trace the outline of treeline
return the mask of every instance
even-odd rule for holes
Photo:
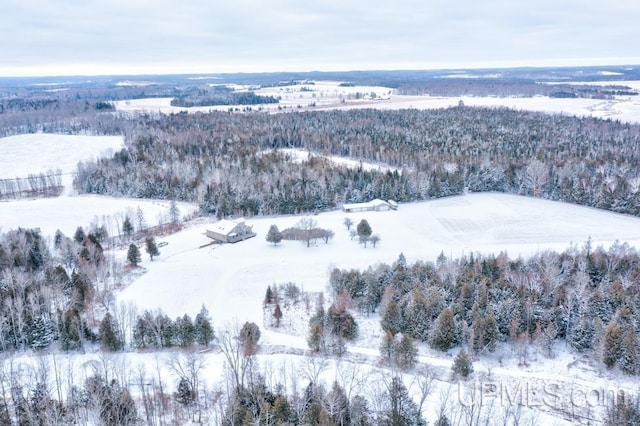
[[[47,173],[31,174],[26,178],[4,179],[0,179],[0,200],[9,198],[13,199],[20,198],[43,197],[54,197],[60,195],[63,189],[61,178],[61,170],[55,172],[49,171]]]
[[[334,269],[329,279],[334,295],[347,295],[357,309],[365,313],[380,311],[382,329],[393,336],[401,333],[419,341],[426,342],[435,349],[445,351],[460,345],[477,354],[494,351],[500,342],[510,342],[522,363],[527,363],[531,347],[538,347],[547,357],[555,357],[557,342],[565,342],[576,352],[589,354],[609,368],[617,367],[627,374],[640,374],[640,324],[637,319],[640,312],[637,294],[640,289],[640,256],[636,250],[618,243],[607,250],[602,248],[592,249],[588,243],[581,249],[574,248],[561,253],[544,252],[527,259],[510,259],[507,255],[471,256],[455,260],[440,256],[435,264],[421,261],[408,265],[402,254],[393,265],[381,264],[363,271]]]
[[[204,213],[215,213],[220,216],[306,212],[333,208],[341,203],[367,201],[376,198],[412,201],[460,194],[466,191],[494,191],[537,196],[636,215],[640,214],[640,177],[635,166],[640,159],[640,126],[592,118],[581,118],[505,109],[457,107],[447,109],[423,111],[413,110],[391,111],[363,110],[276,114],[237,114],[223,113],[143,116],[136,119],[135,128],[126,122],[127,147],[110,158],[83,164],[79,169],[75,184],[81,192],[139,197],[172,198],[199,203]],[[398,170],[386,172],[351,169],[315,157],[298,164],[276,149],[291,147],[385,164]]]
[[[254,105],[279,103],[278,99],[272,96],[257,95],[254,91],[234,91],[230,89],[217,87],[215,90],[197,90],[194,94],[193,91],[188,93],[180,94],[171,100],[171,106],[187,107],[206,106],[231,105]]]
[[[466,78],[465,73],[458,77],[453,73],[451,78],[430,79],[420,82],[415,82],[404,84],[395,89],[395,94],[415,96],[423,95],[453,97],[458,96],[472,96],[485,97],[489,96],[508,97],[526,97],[541,96],[575,98],[609,99],[615,96],[637,96],[638,92],[632,88],[613,81],[608,85],[585,85],[556,83],[552,84],[545,84],[526,79],[502,79],[498,77],[486,77],[482,76]]]

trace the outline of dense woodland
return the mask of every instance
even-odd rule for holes
[[[261,96],[250,90],[244,91],[236,91],[226,86],[214,86],[206,89],[200,88],[191,88],[182,91],[173,98],[171,102],[172,106],[188,107],[201,106],[230,105],[254,105],[276,103],[280,102],[274,96]]]
[[[137,118],[134,128],[127,128],[127,147],[110,158],[80,165],[75,185],[83,192],[124,196],[176,199],[199,203],[203,213],[225,216],[306,212],[336,208],[340,203],[367,201],[375,197],[405,202],[460,194],[466,191],[496,191],[536,196],[636,215],[640,214],[640,180],[637,169],[640,153],[640,126],[605,120],[552,115],[506,109],[459,107],[429,111],[408,110],[396,111],[359,110],[280,114],[239,114],[223,113],[147,116]],[[291,148],[361,159],[387,165],[395,171],[382,172],[351,169],[314,157],[300,164],[293,162],[276,148]]]
[[[511,259],[506,255],[480,256],[451,260],[441,255],[435,264],[418,262],[409,266],[402,255],[393,265],[380,264],[365,271],[334,269],[329,280],[334,295],[346,294],[354,307],[363,313],[381,312],[381,328],[392,336],[407,335],[416,341],[426,342],[433,348],[444,352],[461,344],[477,355],[494,351],[501,342],[508,342],[523,364],[527,363],[533,346],[549,357],[555,357],[559,342],[564,342],[575,351],[588,354],[604,363],[607,368],[619,367],[625,373],[635,375],[640,373],[640,343],[638,339],[640,306],[637,296],[640,279],[640,257],[637,251],[625,245],[615,245],[607,251],[600,247],[595,250],[588,244],[580,249],[575,248],[561,253],[545,252],[526,259]]]

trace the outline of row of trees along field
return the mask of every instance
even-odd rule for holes
[[[640,216],[640,179],[636,165],[640,159],[640,126],[592,118],[581,118],[505,109],[461,107],[426,111],[412,110],[390,111],[364,110],[279,114],[241,114],[223,113],[140,116],[118,125],[126,135],[126,148],[111,157],[80,165],[75,185],[82,192],[126,196],[177,199],[199,203],[204,213],[215,213],[219,216],[288,213],[330,209],[343,202],[367,201],[375,197],[407,202],[460,194],[465,191],[495,191],[529,195],[601,208]],[[311,157],[299,164],[277,148],[293,148],[353,158],[388,165],[393,171],[369,171],[361,168],[349,169],[319,157]]]

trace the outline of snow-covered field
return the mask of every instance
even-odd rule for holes
[[[61,170],[63,174],[63,182],[66,186],[70,186],[72,175],[79,161],[91,160],[99,156],[106,155],[123,147],[124,143],[123,137],[116,136],[67,135],[44,133],[34,133],[0,138],[0,179],[26,178],[30,174],[45,173],[50,170],[54,171]]]
[[[69,173],[74,171],[78,162],[93,159],[104,153],[122,148],[125,140],[120,136],[59,135],[61,134],[35,133],[0,138],[0,179],[26,177],[30,174],[59,169],[64,173]]]
[[[138,206],[143,213],[146,224],[152,226],[169,222],[170,201],[164,200],[137,199],[90,195],[74,196],[63,196],[58,197],[29,200],[15,200],[0,202],[0,231],[5,232],[19,227],[28,228],[39,228],[44,236],[53,236],[58,229],[68,236],[72,236],[78,226],[83,226],[85,230],[90,224],[105,225],[111,235],[117,235],[127,214],[135,225],[137,214]],[[190,215],[197,210],[197,205],[186,203],[177,203],[181,216],[185,217]]]
[[[171,316],[198,311],[202,303],[207,304],[217,324],[233,320],[262,322],[261,305],[267,285],[292,281],[309,291],[325,291],[330,268],[365,268],[378,262],[393,262],[402,251],[410,262],[420,259],[432,261],[442,252],[448,257],[455,258],[473,253],[499,253],[505,250],[511,257],[524,256],[548,249],[563,250],[573,244],[580,247],[590,238],[593,246],[602,245],[607,248],[617,240],[640,248],[640,219],[580,206],[514,195],[483,193],[401,205],[397,211],[356,213],[330,212],[312,216],[320,227],[332,229],[336,236],[326,244],[322,241],[309,248],[298,242],[286,241],[275,247],[264,241],[269,225],[276,224],[281,230],[293,225],[304,216],[265,217],[249,219],[246,224],[252,225],[258,237],[243,242],[198,248],[210,241],[204,234],[210,223],[195,224],[177,234],[167,237],[169,244],[154,262],[145,261],[143,266],[149,270],[121,294],[121,299],[135,301],[142,308],[162,308]],[[349,217],[356,223],[365,218],[382,241],[376,248],[361,246],[351,238],[343,223],[344,217]],[[156,291],[161,284],[167,291]]]
[[[12,200],[0,201],[0,231],[5,232],[18,227],[29,228],[40,228],[44,235],[52,236],[58,228],[66,235],[72,235],[78,225],[86,227],[93,223],[106,225],[109,230],[116,231],[127,213],[134,221],[138,207],[142,210],[147,225],[152,226],[157,225],[161,219],[166,223],[169,215],[169,201],[132,199],[83,195],[74,195],[71,187],[74,173],[78,162],[94,159],[122,148],[124,142],[121,136],[66,135],[37,133],[0,138],[0,179],[24,178],[29,175],[59,169],[63,173],[62,182],[65,187],[63,195],[55,198]],[[186,203],[177,203],[182,216],[187,216],[197,210],[197,206]]]
[[[307,85],[303,84],[259,89],[256,93],[262,95],[278,96],[282,98],[279,104],[251,105],[253,111],[260,109],[269,112],[301,110],[345,109],[371,108],[393,110],[412,108],[417,109],[434,109],[455,106],[461,101],[467,106],[507,107],[519,110],[525,110],[572,115],[614,119],[634,123],[640,123],[640,98],[636,96],[619,96],[609,100],[587,99],[563,99],[540,96],[528,98],[488,97],[468,97],[403,96],[394,94],[391,88],[376,86],[363,86],[341,87],[339,82],[318,82]],[[150,98],[115,102],[116,109],[123,112],[176,113],[181,111],[202,112],[217,110],[226,111],[230,108],[243,110],[245,105],[183,108],[170,106],[171,98]],[[622,84],[638,89],[640,85],[639,81],[609,82],[589,82],[589,84]],[[374,99],[370,94],[376,94]]]
[[[259,236],[243,242],[199,248],[210,241],[204,234],[213,222],[200,219],[182,231],[163,239],[168,243],[153,262],[144,259],[142,266],[147,270],[118,296],[121,302],[134,302],[140,309],[161,309],[171,317],[198,312],[202,303],[208,307],[216,327],[227,328],[229,324],[253,321],[263,329],[262,345],[266,353],[299,352],[307,350],[304,328],[310,312],[302,301],[297,309],[285,308],[282,329],[269,328],[265,323],[262,303],[267,285],[293,282],[306,291],[326,291],[330,268],[365,268],[380,262],[392,263],[402,251],[409,262],[421,259],[432,261],[443,251],[449,258],[476,253],[498,253],[505,250],[510,256],[525,256],[548,249],[562,250],[574,245],[580,248],[589,238],[594,247],[600,245],[607,248],[616,241],[640,248],[640,219],[590,208],[514,195],[483,193],[401,205],[397,211],[357,213],[330,212],[312,216],[319,226],[332,229],[336,236],[327,244],[321,241],[309,248],[299,242],[285,241],[275,247],[263,239],[270,225],[275,224],[281,229],[294,225],[302,216],[284,216],[248,219]],[[586,392],[617,388],[634,390],[634,379],[607,372],[600,366],[582,359],[561,347],[557,358],[549,361],[532,348],[528,367],[519,366],[517,358],[507,349],[475,362],[476,380],[458,387],[447,382],[453,356],[435,352],[425,345],[419,345],[420,362],[435,368],[440,379],[427,407],[438,407],[443,392],[452,392],[453,398],[459,398],[483,383],[497,384],[505,392],[538,392],[546,386],[557,386],[562,404],[568,404],[575,395],[582,397]],[[370,369],[377,364],[381,332],[377,315],[366,317],[357,315],[362,334],[349,348],[346,364],[355,363]],[[382,242],[375,248],[361,246],[351,238],[343,223],[345,216],[356,222],[365,218]],[[525,410],[537,424],[573,424],[557,416],[570,406],[532,406]],[[283,371],[278,365],[287,364],[293,373],[303,370],[304,359],[296,355],[263,355],[260,364],[275,366],[276,371]],[[206,379],[214,382],[220,373],[221,357],[212,353]],[[327,369],[327,384],[336,376],[336,365]],[[427,408],[428,417],[432,422],[438,414]],[[573,401],[584,406],[585,401]]]

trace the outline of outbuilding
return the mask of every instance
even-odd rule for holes
[[[378,211],[397,210],[398,204],[394,201],[390,200],[386,201],[379,199],[375,199],[365,203],[349,203],[343,205],[343,212],[357,212]]]
[[[212,228],[206,231],[207,237],[211,238],[220,243],[233,243],[257,236],[256,233],[254,233],[251,226],[246,225],[245,221],[242,217],[238,219],[230,220],[224,219],[215,223]]]

